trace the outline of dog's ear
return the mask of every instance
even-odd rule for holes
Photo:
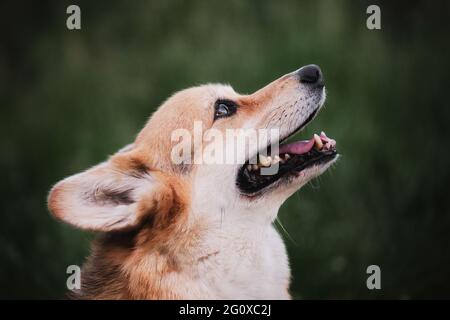
[[[64,179],[55,185],[50,192],[48,199],[48,206],[53,215],[63,221],[82,229],[98,231],[107,231],[120,230],[134,227],[146,216],[161,209],[170,207],[173,196],[171,193],[172,189],[166,185],[160,175],[153,173],[141,162],[135,158],[129,150],[123,149],[109,160],[83,172]]]

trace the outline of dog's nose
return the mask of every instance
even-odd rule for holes
[[[298,74],[300,82],[306,84],[314,85],[316,87],[323,87],[324,85],[324,81],[322,73],[320,67],[316,65],[312,64],[303,67],[298,70]]]

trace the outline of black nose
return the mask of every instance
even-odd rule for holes
[[[312,64],[303,67],[298,70],[298,74],[300,82],[305,84],[309,84],[322,87],[324,86],[324,82],[323,77],[321,70],[317,65]]]

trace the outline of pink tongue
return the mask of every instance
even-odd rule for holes
[[[279,153],[281,154],[285,153],[296,154],[302,154],[310,151],[314,145],[314,138],[309,139],[311,140],[299,141],[284,145],[280,145],[279,149]]]

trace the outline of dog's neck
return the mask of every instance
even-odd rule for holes
[[[82,289],[71,294],[71,298],[95,299],[192,299],[209,297],[222,299],[231,298],[289,298],[287,291],[289,275],[287,258],[283,243],[271,224],[253,223],[246,216],[236,222],[234,215],[219,211],[223,216],[210,214],[211,219],[205,219],[204,213],[191,214],[190,217],[203,217],[203,221],[185,221],[185,225],[176,230],[167,230],[167,232],[155,233],[154,228],[144,225],[138,229],[126,232],[102,234],[94,241],[91,255],[82,270]]]

